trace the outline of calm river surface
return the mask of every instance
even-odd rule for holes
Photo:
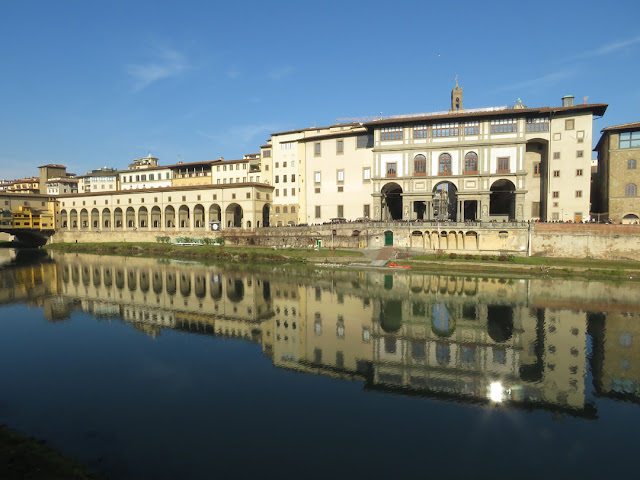
[[[563,280],[420,275],[378,271],[287,271],[269,266],[257,272],[163,260],[75,255],[36,256],[4,252],[0,272],[0,423],[47,441],[50,445],[112,479],[250,478],[603,478],[636,478],[640,424],[640,298],[637,285]]]

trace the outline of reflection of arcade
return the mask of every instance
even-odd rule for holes
[[[63,256],[59,259],[61,274],[63,295],[72,299],[80,299],[83,310],[98,316],[117,316],[126,321],[146,325],[140,330],[156,336],[162,327],[182,329],[197,333],[219,334],[249,339],[255,334],[252,323],[259,325],[260,321],[272,315],[270,303],[262,293],[270,288],[267,283],[231,273],[222,274],[221,270],[196,264],[187,266],[172,263],[160,264],[144,259],[112,258],[107,265],[100,257],[83,256],[73,257]]]
[[[246,275],[237,271],[199,265],[134,258],[110,257],[107,264],[101,257],[61,255],[57,262],[14,262],[0,270],[3,302],[28,301],[44,305],[47,318],[65,319],[75,304],[95,316],[122,318],[144,334],[155,336],[165,327],[262,343],[263,352],[279,367],[364,382],[367,388],[474,403],[503,402],[590,417],[595,413],[587,398],[585,379],[592,373],[596,395],[640,402],[640,354],[635,344],[640,335],[640,305],[633,287],[616,287],[616,303],[604,303],[614,295],[608,285],[593,283],[578,288],[570,281],[557,282],[551,289],[547,280],[515,280],[438,276],[386,275],[375,272],[320,271],[310,277],[307,272],[269,270],[261,275]],[[603,313],[586,313],[589,304]],[[586,357],[589,344],[593,353]]]

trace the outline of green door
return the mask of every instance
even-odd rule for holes
[[[389,231],[387,232],[385,232],[385,246],[393,246],[393,232]]]

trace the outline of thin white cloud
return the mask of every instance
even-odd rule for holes
[[[630,46],[640,43],[640,35],[632,38],[608,44],[586,52],[584,52],[573,57],[573,59],[588,58],[590,57],[606,55],[617,51]]]
[[[281,67],[275,68],[267,72],[267,78],[272,80],[277,81],[281,80],[291,75],[294,71],[294,67],[286,65]]]
[[[548,87],[557,83],[561,80],[571,76],[574,73],[571,71],[560,71],[554,72],[542,76],[527,80],[502,86],[498,89],[499,91],[518,90],[522,90],[537,87]]]
[[[134,90],[139,91],[160,80],[176,76],[180,74],[190,67],[184,55],[172,49],[164,48],[159,48],[154,54],[154,59],[146,63],[134,64],[130,64],[126,66],[127,73],[131,76],[134,81]]]

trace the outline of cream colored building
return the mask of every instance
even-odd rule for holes
[[[262,225],[271,200],[272,187],[261,184],[246,184],[234,185],[201,185],[164,188],[128,190],[112,192],[69,195],[59,197],[59,211],[57,228],[71,230],[102,231],[154,231],[168,233],[208,231],[212,222],[220,222],[223,228],[235,227],[251,229]]]
[[[48,179],[45,183],[47,195],[57,195],[78,193],[78,181],[76,178],[62,177]]]
[[[354,220],[358,218],[371,217],[372,211],[372,135],[359,123],[334,125],[318,133],[314,131],[298,141],[299,149],[304,151],[305,164],[304,181],[301,188],[304,192],[305,202],[299,206],[299,222],[308,224],[329,222],[332,218],[344,218]]]
[[[96,192],[112,192],[118,190],[118,174],[117,170],[105,167],[93,170],[84,175],[77,176],[78,182],[78,191],[83,193]]]
[[[382,220],[401,219],[439,219],[452,221],[553,220],[578,221],[589,220],[592,125],[594,115],[603,115],[608,105],[602,104],[573,105],[573,97],[563,97],[562,107],[528,108],[520,103],[510,106],[465,110],[462,106],[462,90],[457,84],[452,93],[451,111],[400,116],[368,122],[364,125],[374,134],[372,189],[374,207],[373,218]]]

